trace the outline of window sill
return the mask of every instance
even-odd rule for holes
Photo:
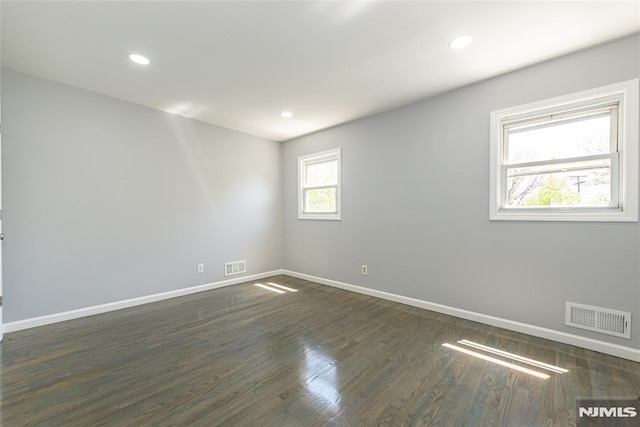
[[[489,219],[492,221],[553,221],[576,222],[638,222],[638,217],[637,212],[624,212],[617,209],[613,210],[582,211],[584,212],[563,210],[545,211],[546,212],[537,211],[533,212],[528,210],[506,210],[498,212],[491,212]]]
[[[319,220],[340,221],[342,217],[338,214],[299,214],[298,217],[299,220]]]

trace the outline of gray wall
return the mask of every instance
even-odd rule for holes
[[[223,280],[223,263],[246,258],[248,275],[282,268],[282,183],[281,148],[279,143],[216,127],[59,84],[4,70],[2,76],[2,173],[4,220],[4,272],[5,322],[9,322]],[[196,263],[205,263],[205,274],[196,275]]]
[[[247,259],[249,274],[283,268],[628,346],[640,348],[640,226],[636,223],[489,222],[488,217],[489,111],[640,77],[640,37],[635,36],[524,69],[379,115],[280,144],[6,70],[2,71],[2,132],[3,170],[5,323],[222,280],[224,261]],[[301,221],[297,219],[297,156],[342,147],[343,177],[343,221]],[[568,300],[633,312],[633,341],[564,327],[564,302]],[[206,264],[205,275],[195,275],[196,263]],[[360,264],[369,264],[369,276],[360,275]]]
[[[496,110],[639,77],[640,73],[640,37],[635,36],[507,74],[408,106],[284,143],[284,265],[287,269],[520,322],[633,347],[640,348],[640,226],[634,223],[489,222],[489,112]],[[297,220],[297,156],[342,147],[342,221],[321,221]],[[632,341],[564,326],[565,300],[632,312]],[[368,264],[368,276],[360,275],[360,265]]]

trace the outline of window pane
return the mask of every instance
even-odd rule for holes
[[[330,161],[307,164],[305,166],[305,180],[304,187],[312,187],[332,185],[337,185],[338,178],[337,165],[338,163],[335,159]]]
[[[336,188],[324,188],[322,189],[308,189],[304,191],[305,200],[304,201],[304,213],[332,213],[337,212]]]
[[[611,119],[609,114],[603,116],[599,116],[577,120],[568,120],[548,125],[528,128],[524,127],[510,129],[508,137],[508,164],[568,158],[608,153],[611,151],[610,144],[610,125]]]
[[[585,162],[575,162],[565,169],[554,172],[541,172],[550,167],[548,166],[533,168],[516,168],[508,170],[507,181],[507,198],[509,206],[513,207],[542,206],[560,207],[581,206],[609,206],[611,202],[611,174],[610,159]],[[606,162],[606,166],[602,166],[602,162]],[[600,165],[593,164],[600,161]],[[528,173],[522,173],[526,169]]]

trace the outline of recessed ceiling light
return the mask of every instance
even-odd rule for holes
[[[148,65],[150,63],[149,59],[144,56],[137,54],[130,54],[129,57],[130,60],[138,64],[144,65]]]
[[[452,39],[449,43],[449,47],[453,49],[461,49],[467,46],[472,42],[472,38],[470,36],[466,35],[462,35]]]
[[[281,117],[286,118],[284,119],[289,119],[293,117],[293,113],[289,111],[285,111],[281,113]]]

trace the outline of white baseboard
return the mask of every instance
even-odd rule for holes
[[[404,296],[323,278],[288,270],[276,270],[272,271],[231,279],[130,299],[59,313],[17,321],[4,324],[1,332],[8,333],[69,320],[81,318],[168,299],[216,289],[223,287],[283,274],[346,290],[437,312],[538,337],[576,346],[635,361],[640,363],[640,350],[527,324],[452,307]]]
[[[273,276],[283,274],[283,270],[275,270],[273,271],[250,275],[171,291],[135,298],[110,303],[59,313],[17,321],[7,323],[3,325],[2,329],[4,333],[8,333],[64,321],[81,318],[145,304],[201,292]]]
[[[640,363],[640,350],[554,330],[500,318],[422,300],[381,291],[314,276],[284,269],[282,274],[346,290],[408,305],[433,311],[497,327],[571,345],[635,361]]]

